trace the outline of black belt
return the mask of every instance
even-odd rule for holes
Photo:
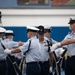
[[[50,61],[39,61],[39,63],[48,63]]]
[[[40,64],[43,63],[48,63],[50,61],[39,61],[35,62],[27,62],[26,64],[38,63]]]
[[[75,58],[75,56],[68,56],[68,58]]]
[[[0,60],[0,62],[5,62],[7,60]]]

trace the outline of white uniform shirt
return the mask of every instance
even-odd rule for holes
[[[67,45],[68,52],[68,56],[75,56],[75,43]],[[63,39],[66,40],[75,39],[75,32],[74,34],[70,33]]]
[[[0,62],[2,60],[6,60],[6,54],[4,54],[4,50],[2,46],[1,47],[1,42],[0,44]],[[3,44],[3,41],[1,37],[0,39]]]
[[[64,51],[64,49],[63,48],[59,48],[55,50],[55,51],[57,57],[63,53]]]
[[[24,42],[24,45],[20,47],[20,49],[23,53],[24,52],[28,50],[29,42],[29,40],[31,40],[31,44],[29,50],[26,54],[26,63],[31,62],[36,62],[40,61],[40,55],[39,42],[37,38],[35,37],[30,38],[25,44]]]
[[[52,44],[54,44],[58,42],[51,38],[44,37],[46,41],[47,40],[52,42]]]
[[[4,43],[5,47],[9,49],[10,51],[10,49],[14,49],[14,48],[18,47],[18,42],[16,42],[12,40],[8,39],[4,39]],[[10,55],[14,55],[16,54],[12,54]]]
[[[42,63],[44,61],[48,61],[49,59],[49,55],[47,43],[46,39],[44,37],[44,41],[43,42],[39,42],[40,45],[39,44],[40,48],[41,56],[40,55],[41,58]],[[39,41],[39,39],[37,40]]]
[[[18,47],[18,42],[16,42],[12,40],[8,39],[4,39],[4,43],[5,41],[6,46],[8,49],[12,49]]]

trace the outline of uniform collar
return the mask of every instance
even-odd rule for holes
[[[44,39],[49,41],[50,39],[51,38],[44,37]]]
[[[7,38],[7,39],[4,40],[8,41],[13,41],[11,40]]]
[[[75,33],[69,32],[70,35],[75,35]]]
[[[31,38],[28,40],[36,39],[38,37],[35,36]]]

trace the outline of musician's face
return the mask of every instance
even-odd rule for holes
[[[0,33],[0,38],[1,38],[5,35],[3,33]]]
[[[44,36],[48,37],[49,39],[50,35],[50,32],[46,32],[45,34],[44,32]]]

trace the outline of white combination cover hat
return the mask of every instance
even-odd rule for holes
[[[33,26],[27,26],[26,25],[27,29],[39,31],[39,29]]]
[[[5,32],[5,36],[14,35],[14,32],[11,30],[6,30]]]
[[[1,27],[0,28],[0,33],[3,33],[7,30],[5,28]]]

